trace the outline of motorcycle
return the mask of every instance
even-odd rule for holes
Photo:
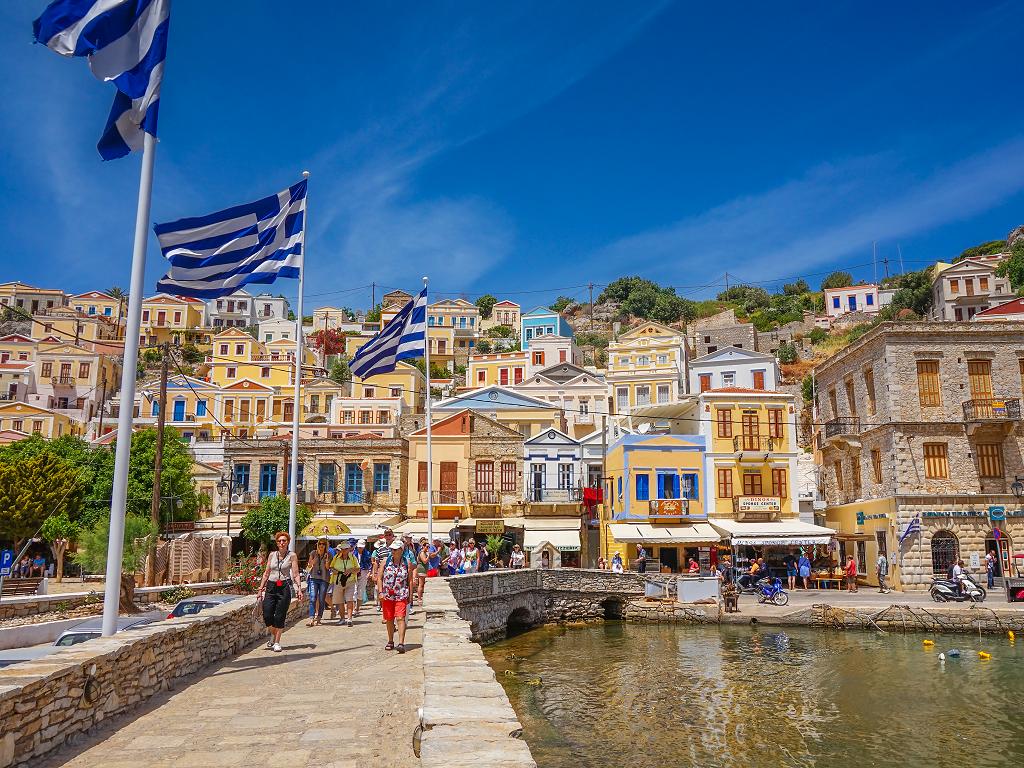
[[[788,603],[788,594],[782,586],[781,579],[777,578],[773,579],[766,578],[757,582],[757,588],[758,602],[763,604],[770,602],[782,607]]]
[[[987,595],[986,590],[966,574],[961,574],[957,580],[934,578],[929,591],[930,595],[935,602],[983,602]]]

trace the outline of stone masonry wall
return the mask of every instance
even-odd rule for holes
[[[91,602],[102,603],[103,592],[93,592],[57,593],[45,595],[6,597],[0,602],[0,620],[51,612],[59,609],[72,609]],[[195,584],[139,588],[135,591],[136,603],[143,605],[159,602],[161,592],[181,586],[186,586],[198,594],[208,594],[222,591],[231,584],[225,581]]]
[[[461,617],[470,622],[473,640],[484,642],[504,637],[510,621],[519,626],[526,627],[553,622],[568,622],[600,619],[608,615],[621,616],[626,601],[643,595],[645,577],[635,573],[616,574],[606,571],[571,569],[528,569],[519,571],[501,571],[448,578],[452,593],[459,606]]]
[[[37,661],[20,663],[0,670],[0,768],[34,765],[41,756],[57,749],[108,718],[130,712],[159,692],[174,688],[176,682],[225,657],[234,656],[267,635],[262,622],[252,620],[253,597],[249,596],[195,615],[156,623],[140,629],[72,646]],[[288,621],[297,620],[306,607],[301,601],[293,601],[289,609]]]

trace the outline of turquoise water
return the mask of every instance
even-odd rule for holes
[[[1021,765],[1024,756],[1024,638],[1015,643],[1003,636],[936,636],[934,647],[922,644],[925,636],[778,628],[649,626],[614,622],[585,628],[543,627],[484,648],[524,727],[524,736],[540,768],[663,768],[667,766],[736,766],[744,768],[898,766],[902,768]],[[959,648],[962,657],[939,661],[939,653]],[[992,654],[990,661],[978,658],[979,648]]]

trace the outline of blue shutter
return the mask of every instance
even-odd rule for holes
[[[196,413],[197,417],[205,416],[207,411],[207,405],[206,400],[198,400],[196,407]]]
[[[636,489],[636,499],[639,501],[644,501],[649,500],[649,475],[645,474],[638,474],[635,479]]]

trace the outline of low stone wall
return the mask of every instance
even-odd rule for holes
[[[32,615],[73,608],[92,603],[101,604],[103,599],[103,592],[101,587],[98,591],[90,591],[9,597],[0,598],[0,620]],[[160,596],[164,591],[186,587],[198,594],[208,594],[223,591],[231,586],[231,581],[221,581],[182,585],[168,585],[135,589],[136,602],[141,605],[152,604],[160,601]]]
[[[626,603],[623,610],[622,618],[628,622],[647,623],[715,624],[720,623],[720,608],[717,603],[713,604],[686,604],[669,601],[653,601],[633,600]]]
[[[521,628],[556,622],[573,622],[622,617],[626,603],[643,595],[646,576],[634,573],[615,574],[608,571],[572,569],[546,569],[504,570],[449,578],[450,589],[459,607],[459,615],[471,624],[473,640],[485,642],[504,637],[510,625]]]
[[[425,611],[422,654],[425,690],[421,712],[419,757],[423,766],[444,766],[451,768],[537,768],[528,747],[521,737],[522,727],[504,691],[484,657],[480,646],[472,640],[473,630],[469,622],[460,617],[460,605],[453,596],[451,584],[460,579],[427,579],[425,591]]]
[[[813,626],[842,629],[878,629],[895,632],[967,633],[1004,634],[1008,631],[1024,634],[1024,611],[1011,609],[993,609],[983,606],[966,604],[957,606],[928,608],[919,606],[893,605],[883,609],[853,608],[842,608],[825,604],[815,604],[807,613],[806,623]]]
[[[31,765],[44,755],[61,747],[107,719],[133,711],[157,693],[174,688],[176,682],[225,657],[233,656],[266,637],[264,625],[252,618],[253,595],[191,616],[160,622],[108,638],[101,638],[64,649],[37,661],[24,662],[0,670],[0,768]],[[296,621],[306,610],[304,602],[293,601],[289,610],[289,621]]]

